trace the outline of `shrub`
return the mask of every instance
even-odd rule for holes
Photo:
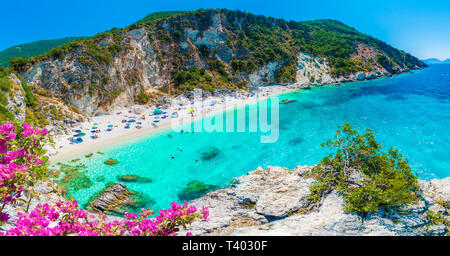
[[[366,129],[366,133],[361,135],[347,123],[337,130],[336,134],[333,140],[329,140],[321,146],[327,147],[335,152],[322,159],[318,165],[312,169],[311,175],[316,178],[316,182],[310,188],[312,195],[308,198],[315,201],[320,199],[327,193],[333,189],[336,189],[344,194],[346,203],[345,210],[364,215],[370,212],[374,212],[381,208],[390,207],[396,207],[405,204],[416,202],[418,189],[417,178],[413,173],[408,163],[398,151],[394,149],[389,149],[388,153],[381,151],[382,146],[375,140],[373,132],[369,129]],[[360,175],[360,179],[355,181],[354,177]]]
[[[149,101],[149,97],[142,91],[135,96],[135,101],[141,104],[147,104]]]
[[[12,57],[14,58],[10,59],[9,64],[10,68],[15,71],[19,73],[23,72],[28,64],[28,61],[26,57]]]
[[[209,56],[209,51],[208,47],[204,44],[200,44],[199,46],[198,44],[198,48],[200,55],[204,58],[208,58]]]

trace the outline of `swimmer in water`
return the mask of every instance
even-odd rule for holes
[[[196,159],[196,163],[197,162],[200,160]]]
[[[168,137],[172,137],[172,135],[170,134],[168,134]]]
[[[169,156],[171,157],[169,158],[174,159],[174,156],[172,155]]]

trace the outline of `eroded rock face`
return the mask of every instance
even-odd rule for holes
[[[23,122],[25,120],[26,106],[25,97],[25,93],[22,87],[22,85],[21,81],[17,78],[15,74],[11,74],[9,78],[12,82],[12,84],[10,87],[11,91],[12,92],[8,94],[8,110],[14,114],[16,119]]]
[[[99,197],[92,202],[92,209],[97,212],[99,211],[104,212],[110,210],[110,211],[125,203],[131,195],[131,192],[127,189],[125,185],[121,183],[117,183],[111,186],[110,186],[100,193]]]
[[[305,173],[313,167],[303,166],[290,171],[286,168],[276,167],[260,168],[236,179],[236,181],[231,187],[210,193],[198,199],[190,202],[198,207],[205,206],[209,208],[210,213],[209,222],[196,222],[188,229],[195,235],[280,235],[285,236],[302,235],[372,236],[390,236],[399,235],[406,236],[429,235],[444,235],[447,231],[444,225],[429,226],[425,217],[428,210],[442,213],[446,209],[438,203],[450,200],[450,178],[427,181],[420,180],[419,185],[421,189],[420,199],[416,204],[406,205],[397,209],[380,210],[363,218],[358,215],[344,211],[345,202],[343,197],[338,191],[333,191],[325,197],[319,206],[314,208],[309,205],[306,197],[309,193],[309,187],[312,181]]]
[[[155,200],[144,193],[131,190],[128,190],[126,186],[122,183],[112,183],[107,185],[105,189],[100,192],[88,205],[90,210],[94,212],[98,212],[100,211],[106,214],[121,216],[126,212],[137,212],[144,208],[151,208],[155,202]]]
[[[298,168],[291,172],[290,169],[278,167],[269,167],[265,170],[259,168],[245,176],[241,176],[238,180],[238,183],[234,189],[236,198],[244,202],[248,201],[255,204],[256,213],[263,215],[269,218],[278,218],[286,216],[287,213],[295,211],[308,205],[308,201],[306,197],[310,194],[309,187],[314,180],[300,176],[302,169]]]

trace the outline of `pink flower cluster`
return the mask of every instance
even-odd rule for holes
[[[120,235],[143,236],[175,236],[179,226],[185,226],[200,218],[206,220],[205,216],[209,215],[207,208],[202,208],[202,212],[198,214],[195,207],[187,204],[181,205],[177,203],[172,203],[169,210],[161,210],[161,215],[153,219],[147,218],[154,213],[148,209],[142,209],[142,212],[137,215],[133,213],[125,213],[125,220],[106,222],[106,216],[99,213],[98,215],[90,214],[83,210],[78,209],[78,203],[75,201],[63,203],[57,203],[54,208],[47,204],[39,205],[30,213],[18,213],[19,218],[15,223],[15,227],[3,233],[0,232],[0,236],[65,236],[69,235],[84,236],[107,236]]]
[[[23,126],[23,132],[20,134],[24,137],[28,137],[34,134],[35,135],[42,136],[46,136],[48,133],[46,129],[38,130],[40,129],[35,129],[30,125],[28,123],[24,123]]]
[[[22,127],[18,127],[17,132],[14,131],[14,124],[11,122],[0,126],[0,214],[0,224],[9,218],[6,213],[1,213],[6,205],[13,202],[20,197],[25,183],[33,183],[34,178],[37,174],[37,167],[41,166],[44,162],[44,153],[42,149],[41,144],[47,134],[47,130],[43,130],[35,129],[25,122]]]
[[[15,227],[5,232],[0,232],[0,236],[4,235],[11,236],[65,236],[69,235],[88,236],[130,235],[137,236],[174,236],[181,226],[185,227],[197,219],[207,220],[209,213],[207,208],[203,206],[199,214],[195,207],[187,204],[171,203],[171,208],[167,210],[161,210],[159,216],[152,219],[148,218],[155,213],[145,208],[137,215],[133,213],[126,213],[124,220],[108,222],[106,216],[100,213],[95,215],[79,209],[77,201],[63,203],[59,202],[52,206],[45,204],[40,204],[29,213],[18,213],[18,220],[14,221]],[[46,170],[44,163],[46,159],[42,146],[48,131],[35,129],[25,122],[21,127],[16,127],[15,133],[13,123],[0,124],[0,225],[8,221],[11,217],[2,211],[6,205],[12,203],[21,196],[26,184],[31,185],[39,179]]]

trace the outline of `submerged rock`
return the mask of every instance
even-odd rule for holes
[[[94,199],[88,203],[88,208],[92,211],[96,212],[100,211],[106,214],[118,215],[122,215],[126,212],[138,212],[142,208],[151,207],[155,203],[154,199],[153,199],[144,193],[128,190],[124,184],[120,183],[109,183],[101,192],[93,196]]]
[[[49,177],[52,178],[58,178],[60,176],[61,172],[60,170],[56,169],[52,169],[50,170],[49,171]]]
[[[112,166],[113,165],[115,165],[119,163],[117,160],[111,158],[107,159],[104,163],[104,164]]]
[[[205,150],[206,151],[201,152],[201,156],[203,160],[209,160],[215,158],[220,152],[220,150],[216,147],[211,147]]]
[[[146,183],[149,183],[153,181],[149,178],[143,177],[136,175],[127,174],[127,175],[116,176],[119,181],[126,182]]]
[[[103,176],[99,176],[95,179],[97,183],[98,182],[102,182],[105,181],[105,177]]]
[[[286,99],[279,102],[282,104],[286,104],[291,103],[297,101],[295,100],[290,99]]]
[[[195,199],[200,197],[211,191],[215,190],[219,187],[214,185],[209,185],[197,180],[192,180],[194,181],[189,182],[185,188],[178,194],[179,199],[183,201],[187,201]]]
[[[65,164],[61,164],[61,166],[60,171],[64,173],[65,175],[59,180],[55,181],[57,184],[61,186],[67,190],[72,189],[70,190],[77,191],[82,189],[86,189],[92,186],[93,184],[92,180],[84,173],[81,171],[86,168],[88,168],[83,164],[73,165],[75,166]]]
[[[297,138],[293,138],[289,140],[289,144],[294,145],[296,145],[301,143],[305,140],[301,137],[295,137]]]

